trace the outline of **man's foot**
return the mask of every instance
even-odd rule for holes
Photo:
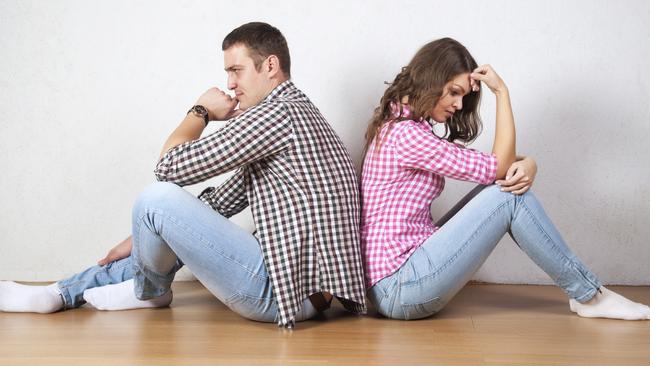
[[[173,297],[171,289],[165,295],[148,300],[141,300],[137,299],[134,293],[134,280],[131,279],[122,283],[93,288],[84,291],[83,298],[94,307],[99,310],[123,310],[147,308],[167,307],[171,302]]]
[[[61,310],[64,304],[58,287],[56,283],[45,286],[32,286],[19,284],[11,281],[0,281],[0,311],[7,312],[21,312],[52,313]]]
[[[639,303],[634,302],[604,287],[599,288],[603,292],[597,292],[595,296],[587,302],[582,303],[570,298],[570,309],[580,316],[593,318],[595,317],[628,320],[643,320],[650,319],[650,307]]]

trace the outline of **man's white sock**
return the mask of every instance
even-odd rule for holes
[[[173,296],[171,289],[165,294],[159,297],[148,300],[141,300],[137,299],[134,293],[134,280],[132,279],[121,283],[94,288],[84,291],[83,298],[92,306],[99,310],[124,310],[146,308],[164,307],[170,304]]]
[[[52,313],[61,310],[64,304],[57,283],[45,286],[32,286],[19,284],[11,281],[0,281],[0,311],[9,312],[21,312]]]

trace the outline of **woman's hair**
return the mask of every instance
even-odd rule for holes
[[[389,124],[386,128],[391,128],[393,123],[404,119],[402,115],[402,98],[408,97],[408,103],[411,113],[409,119],[418,120],[430,120],[434,107],[442,95],[445,84],[460,74],[473,71],[477,67],[477,63],[464,46],[451,38],[443,38],[431,42],[423,46],[415,55],[408,65],[403,68],[386,90],[367,129],[364,153],[385,124]],[[463,97],[463,108],[457,112],[445,124],[445,135],[442,137],[451,142],[459,141],[465,144],[472,142],[479,134],[482,126],[478,110],[480,99],[480,89],[476,92],[471,92]],[[375,145],[378,150],[381,140]]]

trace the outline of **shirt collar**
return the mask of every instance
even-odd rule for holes
[[[283,96],[292,90],[295,89],[295,85],[293,83],[290,79],[288,79],[283,82],[274,88],[266,97],[263,102],[268,102],[273,100],[279,97]]]
[[[410,119],[411,115],[411,110],[409,105],[400,103],[392,102],[390,104],[391,113],[393,118],[402,120],[409,119]]]

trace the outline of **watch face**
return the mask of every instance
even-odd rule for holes
[[[201,116],[205,116],[208,114],[206,108],[200,105],[197,105],[193,108],[195,113],[201,115]]]

